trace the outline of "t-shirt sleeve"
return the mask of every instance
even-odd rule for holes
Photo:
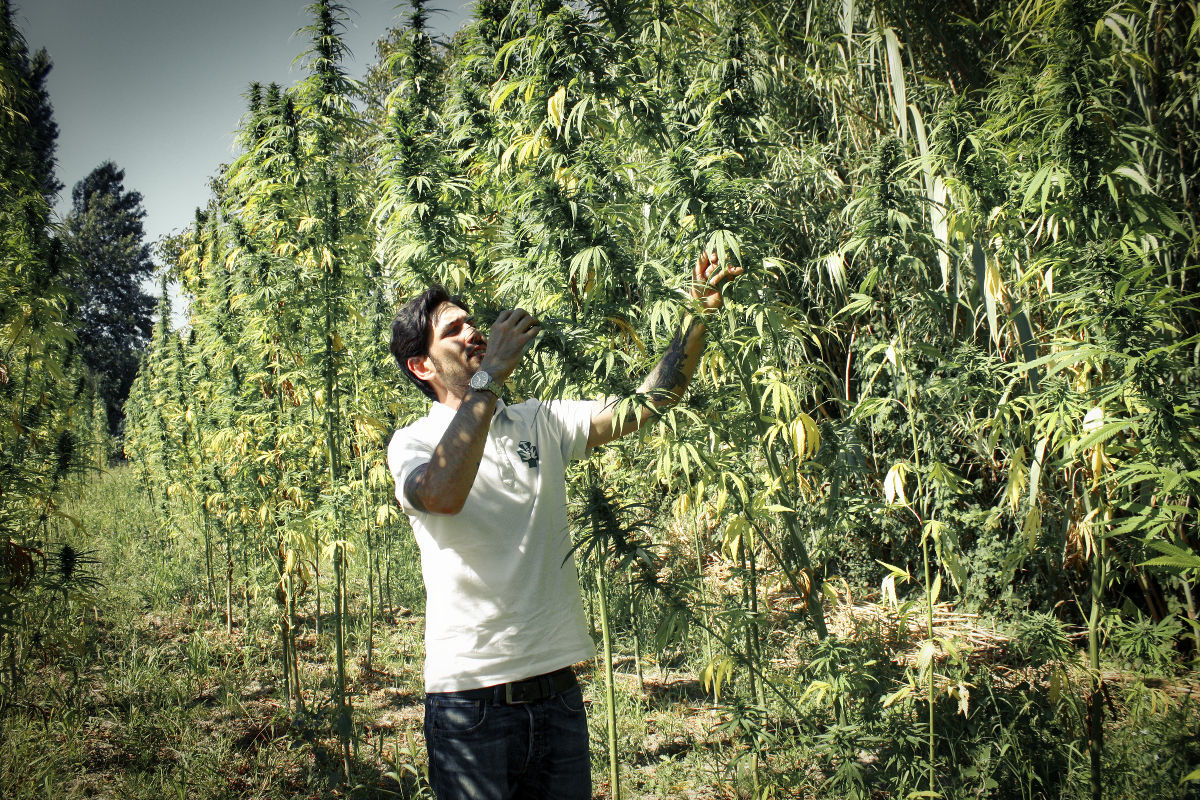
[[[556,429],[564,463],[583,458],[587,455],[587,443],[590,433],[592,417],[602,408],[603,403],[598,401],[557,400],[546,403],[546,409]]]
[[[406,481],[414,469],[430,461],[434,450],[434,446],[412,435],[410,431],[401,430],[394,434],[388,448],[388,464],[395,483],[395,495],[403,510],[410,515],[421,513],[413,507],[406,497],[403,488]]]

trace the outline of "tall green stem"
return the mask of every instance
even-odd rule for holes
[[[1091,606],[1088,621],[1088,645],[1090,694],[1088,704],[1088,747],[1091,773],[1090,778],[1092,800],[1102,800],[1103,794],[1102,770],[1103,762],[1103,684],[1100,673],[1100,622],[1102,611],[1102,594],[1105,577],[1106,544],[1104,539],[1097,536],[1093,558],[1090,591]],[[1086,491],[1083,498],[1090,515],[1091,503]]]
[[[642,652],[640,632],[638,627],[639,611],[639,604],[634,589],[632,566],[626,570],[628,597],[628,609],[634,644],[634,660],[639,689],[639,695],[644,694],[645,684],[642,661]]]
[[[350,738],[352,724],[346,698],[345,655],[344,639],[345,623],[345,541],[340,541],[335,544],[334,555],[335,583],[336,588],[335,599],[336,684],[337,726],[342,749],[342,765],[344,778],[348,784],[350,780]]]
[[[698,580],[697,584],[699,589],[700,597],[700,604],[702,608],[707,607],[707,592],[705,586],[702,553],[702,546],[699,533],[699,525],[695,524],[693,528]],[[708,664],[712,662],[714,651],[712,633],[704,627],[706,649],[705,654],[705,659]],[[713,705],[717,704],[719,700],[716,681],[713,681]]]
[[[226,581],[225,604],[226,630],[227,634],[232,634],[232,591],[234,568],[231,533],[226,523]]]
[[[928,791],[932,797],[935,793],[935,767],[936,763],[934,703],[935,699],[934,682],[934,660],[932,654],[927,667],[926,688],[928,735]],[[926,612],[927,636],[931,647],[934,639],[933,629],[933,610],[934,598],[931,582],[931,572],[928,548],[928,536],[922,536],[922,551],[924,570],[924,580],[926,592]]]
[[[805,599],[806,611],[819,639],[824,640],[828,634],[823,608],[820,603],[819,594],[811,584],[815,581],[804,533],[796,514],[792,512],[784,515],[789,535],[802,571],[807,571],[811,577],[808,588],[803,587],[779,551],[769,541],[763,532],[759,535],[768,545],[779,562],[780,567],[799,596]],[[739,368],[735,371],[751,404],[760,440],[765,442],[768,425],[762,411],[762,395],[744,369]],[[763,447],[762,452],[773,482],[783,485],[784,475],[775,452],[770,447]],[[740,364],[740,359],[717,337],[713,339],[729,361]]]
[[[927,669],[926,684],[927,715],[928,731],[928,791],[932,797],[936,793],[935,785],[936,763],[936,733],[934,708],[935,700],[934,677],[934,659],[931,653]],[[923,530],[921,536],[924,582],[926,594],[926,612],[927,638],[932,648],[934,640],[933,609],[934,599],[928,543],[928,537]],[[913,458],[914,466],[919,474],[921,461],[919,443],[916,430],[914,379],[907,369],[904,362],[897,359],[906,379],[907,412],[913,449]],[[904,338],[903,327],[897,345],[902,345]],[[921,514],[915,514],[919,525],[921,521]]]
[[[603,647],[606,700],[606,717],[609,764],[610,796],[615,800],[620,800],[620,779],[617,752],[617,731],[613,666],[613,657],[607,596],[607,582],[605,572],[605,559],[603,549],[598,547],[595,570]],[[593,513],[592,518],[593,535],[599,543],[601,534],[598,517]]]
[[[214,613],[216,608],[215,593],[215,579],[213,567],[213,546],[208,512],[204,505],[204,499],[202,495],[197,504],[199,508],[198,514],[202,520],[202,528],[204,540],[206,585],[206,595],[208,600],[209,614]]]
[[[339,453],[337,439],[340,417],[336,391],[336,355],[334,347],[335,325],[331,293],[337,277],[335,261],[333,278],[326,276],[325,355],[326,429],[326,443],[329,472],[331,500],[333,507],[333,530],[341,531],[338,499]],[[336,541],[334,548],[335,594],[335,643],[336,671],[335,702],[337,710],[337,724],[342,750],[343,776],[348,784],[350,780],[350,742],[351,722],[345,694],[345,661],[344,646],[345,624],[345,541]]]

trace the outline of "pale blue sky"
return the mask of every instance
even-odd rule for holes
[[[60,211],[69,206],[70,187],[106,159],[125,169],[127,188],[142,192],[147,213],[145,224],[149,242],[190,225],[195,207],[208,202],[207,182],[220,163],[232,160],[233,135],[246,108],[245,91],[252,82],[293,84],[302,76],[292,60],[309,46],[305,38],[294,33],[310,21],[304,0],[13,0],[16,25],[24,33],[31,52],[45,46],[54,64],[48,84],[59,130],[57,175],[64,187]],[[409,10],[406,0],[398,8],[392,0],[349,0],[350,22],[344,38],[353,55],[346,72],[358,79],[375,59],[374,43]],[[435,0],[429,5],[449,11],[431,14],[431,27],[447,35],[459,29],[469,14],[470,0]]]

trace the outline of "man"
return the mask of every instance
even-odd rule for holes
[[[394,434],[387,453],[399,501],[408,515],[420,548],[426,595],[425,729],[431,782],[439,800],[523,798],[585,799],[591,797],[587,726],[583,699],[570,665],[595,656],[580,598],[566,516],[565,469],[569,461],[640,427],[658,409],[675,404],[685,391],[703,350],[703,313],[721,306],[720,284],[743,271],[739,266],[719,270],[716,256],[700,255],[689,292],[700,313],[675,338],[639,390],[650,402],[633,413],[618,413],[615,401],[528,401],[511,407],[500,400],[500,390],[539,331],[538,321],[521,309],[501,311],[486,339],[463,304],[436,286],[403,306],[392,324],[391,352],[406,375],[434,402],[427,416]]]

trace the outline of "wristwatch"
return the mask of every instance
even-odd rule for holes
[[[488,391],[494,394],[496,398],[500,399],[502,387],[500,383],[496,382],[488,372],[484,370],[479,370],[473,374],[469,382],[469,386],[476,391]]]

